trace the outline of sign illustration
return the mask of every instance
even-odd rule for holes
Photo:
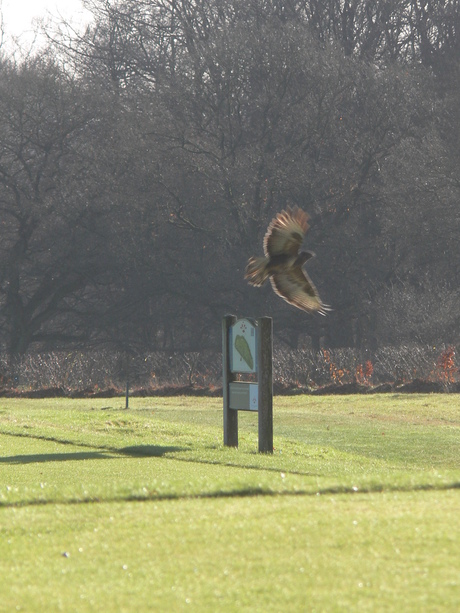
[[[240,373],[244,372],[249,373],[253,373],[257,371],[256,354],[256,327],[247,319],[242,319],[237,321],[230,329],[231,371]]]

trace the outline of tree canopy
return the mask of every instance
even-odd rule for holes
[[[428,0],[228,0],[84,0],[95,19],[82,33],[61,22],[47,25],[48,47],[17,61],[4,52],[0,64],[0,343],[12,356],[34,348],[51,348],[109,343],[122,347],[193,351],[214,347],[220,342],[220,320],[225,313],[274,316],[276,336],[289,346],[373,348],[407,342],[459,342],[460,118],[460,2]],[[334,308],[326,318],[304,315],[273,296],[269,289],[254,291],[243,279],[247,258],[260,250],[268,221],[285,206],[299,206],[312,217],[306,245],[318,255],[308,269],[325,302]]]

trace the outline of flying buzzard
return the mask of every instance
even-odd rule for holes
[[[251,257],[248,262],[245,273],[245,277],[251,285],[259,287],[269,278],[275,292],[289,303],[307,312],[317,312],[323,316],[330,310],[328,306],[323,304],[314,285],[302,267],[307,260],[315,256],[312,252],[300,250],[303,239],[309,228],[308,215],[298,207],[280,212],[270,223],[264,238],[263,245],[265,257]]]

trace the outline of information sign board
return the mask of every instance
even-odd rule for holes
[[[233,315],[226,315],[222,321],[223,392],[223,430],[225,446],[238,447],[238,414],[240,410],[257,412],[258,417],[259,453],[273,453],[273,376],[272,372],[273,336],[272,319],[268,317],[238,319]],[[246,377],[245,373],[256,373]]]

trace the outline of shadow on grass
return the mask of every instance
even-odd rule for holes
[[[107,459],[114,457],[100,452],[74,452],[72,453],[63,453],[41,454],[19,455],[14,456],[0,457],[0,464],[5,464],[18,465],[34,463],[57,462],[82,460]]]
[[[146,445],[142,445],[138,446],[131,446],[123,448],[117,449],[112,450],[118,454],[137,457],[161,457],[168,453],[176,452],[185,451],[185,448],[174,446]]]
[[[0,457],[0,464],[21,465],[35,463],[60,462],[86,460],[115,459],[118,455],[123,455],[131,457],[160,457],[169,452],[177,452],[182,450],[180,447],[166,446],[145,445],[147,446],[135,446],[118,449],[112,449],[105,451],[89,451],[62,453],[35,454]]]
[[[281,471],[291,474],[306,476],[320,476],[320,474],[308,471],[290,470],[285,467],[282,461],[275,466],[261,466],[253,464],[249,460],[245,463],[229,461],[228,457],[210,459],[183,457],[176,455],[168,457],[168,453],[190,452],[190,447],[152,445],[129,446],[120,448],[110,446],[89,444],[81,441],[74,441],[52,436],[40,435],[27,432],[0,431],[1,435],[38,440],[76,447],[85,448],[92,451],[48,454],[37,454],[0,457],[0,464],[24,464],[36,462],[96,459],[113,459],[122,456],[143,458],[154,457],[163,457],[168,460],[178,461],[190,464],[206,464],[214,466],[224,466],[228,468],[243,469],[264,472],[273,472],[277,473]],[[205,447],[209,450],[225,450],[215,445]]]
[[[133,502],[146,503],[154,501],[187,500],[198,500],[230,498],[244,498],[259,497],[282,498],[315,497],[327,495],[362,495],[395,492],[403,493],[420,492],[440,492],[460,489],[460,481],[437,485],[429,484],[398,486],[376,484],[369,487],[364,487],[358,490],[354,487],[340,485],[322,488],[300,489],[284,491],[275,491],[269,488],[259,486],[238,488],[233,490],[223,490],[207,492],[185,493],[159,493],[153,492],[142,495],[126,495],[101,498],[97,497],[90,497],[63,499],[37,499],[7,502],[0,501],[0,508],[14,508],[53,505],[57,504],[66,505],[80,505],[104,503],[124,503]]]

